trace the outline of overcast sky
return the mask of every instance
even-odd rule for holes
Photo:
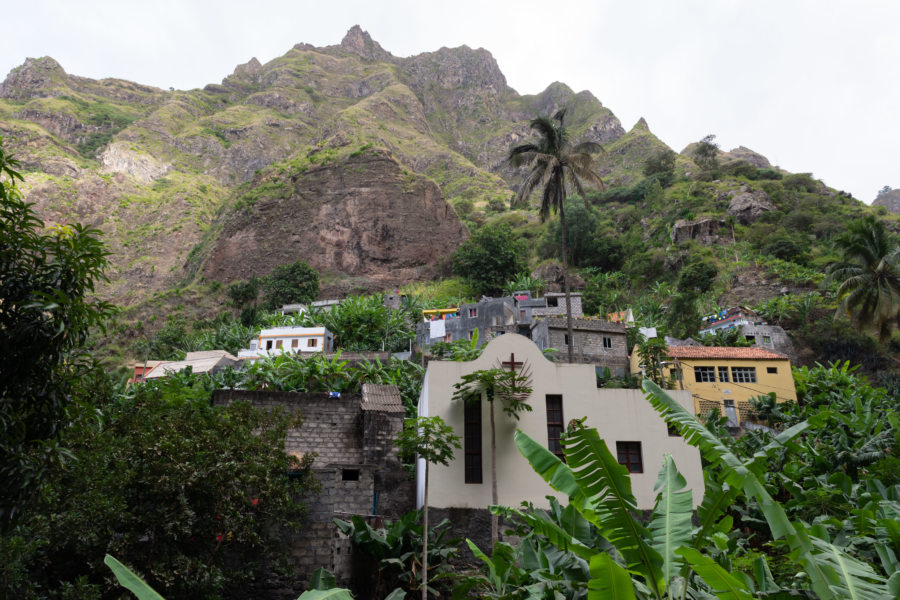
[[[794,172],[808,172],[868,203],[884,185],[900,188],[900,2],[893,0],[614,0],[534,2],[430,1],[258,0],[254,2],[191,0],[28,0],[5,5],[0,43],[0,77],[29,57],[53,56],[68,73],[95,78],[118,77],[164,88],[188,89],[219,81],[253,56],[266,63],[301,41],[318,46],[337,44],[352,25],[358,24],[388,51],[399,57],[463,44],[490,50],[512,87],[520,93],[537,93],[555,80],[591,92],[618,116],[627,131],[643,115],[653,132],[676,151],[712,132],[724,150],[742,145],[766,155],[772,163]]]

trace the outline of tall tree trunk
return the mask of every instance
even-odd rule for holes
[[[559,211],[561,226],[561,233],[562,261],[566,310],[568,341],[568,363],[574,363],[574,341],[572,319],[571,300],[568,271],[567,250],[567,229],[564,208],[565,196],[563,196],[562,201],[559,206]]]
[[[496,461],[496,442],[495,429],[494,402],[490,401],[491,446],[492,480],[492,504],[497,506],[498,502],[497,474]],[[491,519],[491,528],[492,550],[499,540],[499,518],[497,514],[492,514]]]
[[[423,506],[423,546],[422,569],[422,600],[427,600],[427,581],[428,559],[428,495],[429,463],[426,459],[425,476],[425,484]]]

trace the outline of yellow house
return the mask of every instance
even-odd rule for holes
[[[670,346],[666,349],[668,358],[663,368],[664,376],[675,380],[674,388],[692,392],[695,414],[702,415],[714,407],[735,426],[739,426],[742,422],[755,420],[749,399],[774,393],[778,402],[791,401],[796,403],[797,399],[789,358],[784,355],[758,347],[739,347]],[[635,351],[631,358],[632,373],[641,373],[639,357]]]

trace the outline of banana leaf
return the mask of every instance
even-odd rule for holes
[[[662,572],[664,581],[667,582],[678,573],[680,561],[674,553],[676,549],[689,543],[692,536],[692,512],[693,506],[691,489],[686,489],[686,481],[678,471],[672,456],[667,454],[664,459],[655,488],[659,493],[649,526],[651,537],[651,545],[663,558]]]

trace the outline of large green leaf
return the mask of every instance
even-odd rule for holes
[[[588,600],[631,600],[636,598],[633,583],[628,571],[614,561],[608,553],[595,554],[590,561],[590,572],[592,578],[589,582]]]
[[[314,571],[310,581],[309,588],[313,590],[329,590],[337,587],[336,583],[336,579],[333,573],[323,567],[320,567]]]
[[[714,596],[720,600],[752,600],[752,595],[746,588],[743,582],[732,575],[712,559],[702,554],[696,549],[684,547],[676,550],[676,554],[683,557],[691,567],[713,591]]]
[[[597,551],[583,543],[558,525],[536,511],[522,511],[505,507],[491,507],[492,511],[509,519],[516,518],[529,525],[534,533],[546,537],[548,541],[561,550],[571,552],[588,562]]]
[[[521,454],[528,460],[532,467],[554,490],[568,495],[571,503],[577,507],[583,506],[585,498],[577,483],[573,471],[554,454],[550,452],[547,448],[519,430],[517,430],[513,438]]]
[[[350,591],[342,588],[335,588],[328,590],[308,590],[300,595],[297,600],[354,600]]]
[[[135,594],[139,600],[164,600],[163,597],[147,584],[138,576],[111,555],[107,554],[105,557],[104,562],[112,571],[121,585]]]
[[[661,572],[662,558],[649,544],[650,533],[635,516],[639,511],[636,499],[632,493],[630,477],[627,469],[619,463],[595,429],[577,429],[564,438],[564,450],[567,461],[583,494],[596,506],[597,516],[585,516],[597,525],[601,533],[621,554],[628,570],[641,575],[650,589],[661,597],[666,585]]]
[[[546,448],[522,432],[516,431],[515,440],[518,448],[535,470],[556,490],[568,495],[571,503],[589,521],[599,528],[601,533],[623,556],[629,570],[641,575],[655,595],[661,596],[664,585],[661,568],[662,558],[648,543],[650,534],[633,515],[639,510],[631,490],[628,472],[612,455],[595,430],[581,429],[565,437],[564,449],[568,464],[562,462]]]
[[[789,520],[783,507],[771,497],[755,474],[694,416],[654,383],[646,378],[643,383],[648,400],[667,422],[676,427],[687,442],[697,447],[708,461],[722,470],[724,481],[732,486],[741,487],[746,495],[755,499],[769,526],[773,539],[785,538],[796,558],[804,567],[809,576],[814,591],[823,600],[828,600],[835,597],[831,587],[829,575],[812,555],[813,545],[805,531],[796,529]]]
[[[871,566],[849,555],[833,544],[815,537],[810,538],[815,548],[813,557],[821,563],[829,576],[831,589],[837,597],[853,600],[872,600],[890,598],[891,594],[888,589],[887,580],[875,572]]]
[[[741,487],[748,471],[743,462],[726,447],[722,441],[711,432],[690,412],[683,407],[651,380],[644,378],[642,388],[648,394],[647,399],[665,421],[670,425],[675,427],[688,444],[697,447],[706,459],[715,466],[724,466],[727,481],[732,487]]]
[[[691,489],[686,489],[686,481],[678,471],[671,455],[666,454],[655,488],[659,493],[649,527],[651,535],[651,546],[663,557],[663,578],[667,582],[679,572],[679,562],[674,553],[676,549],[689,543],[692,536],[692,513],[693,505]]]

